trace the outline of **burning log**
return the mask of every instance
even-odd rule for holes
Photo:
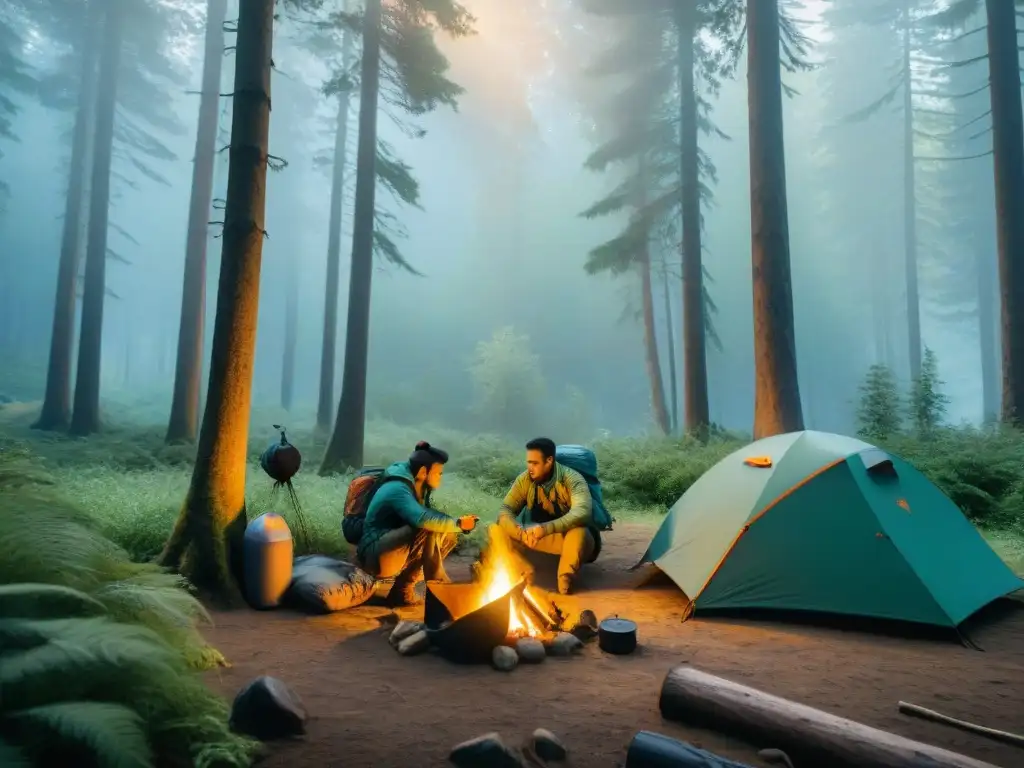
[[[671,670],[663,685],[660,698],[660,711],[666,719],[734,733],[748,740],[784,749],[796,764],[826,765],[830,768],[914,768],[927,764],[931,768],[996,768],[990,764],[877,729],[735,683],[683,665]]]

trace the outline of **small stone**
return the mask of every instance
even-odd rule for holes
[[[547,649],[549,655],[561,657],[566,657],[581,652],[584,646],[582,641],[572,634],[565,632],[560,632],[555,637]]]
[[[402,641],[411,636],[424,629],[424,625],[420,622],[414,621],[400,621],[394,628],[389,636],[389,642],[393,647],[397,647]]]
[[[397,650],[400,655],[407,656],[417,655],[425,651],[429,647],[430,643],[429,637],[425,631],[420,630],[402,640],[397,646]]]
[[[543,662],[546,657],[546,650],[542,642],[532,637],[525,637],[517,640],[515,650],[519,660],[525,663],[534,664]]]
[[[268,676],[261,676],[251,681],[238,692],[232,706],[229,722],[231,729],[237,733],[244,734],[263,741],[285,738],[303,734],[308,715],[299,697],[281,680]]]
[[[492,666],[499,671],[509,672],[516,668],[519,662],[519,658],[515,650],[507,646],[496,646],[492,652]]]
[[[566,747],[556,735],[546,729],[538,728],[533,732],[532,739],[532,746],[535,753],[538,757],[545,761],[561,761],[566,759],[568,752]]]
[[[569,632],[584,642],[589,642],[598,636],[598,621],[595,613],[590,610],[585,610],[580,613],[578,621]]]
[[[525,764],[523,757],[517,752],[505,745],[500,736],[497,732],[492,732],[459,744],[453,748],[448,759],[458,768],[523,768]]]

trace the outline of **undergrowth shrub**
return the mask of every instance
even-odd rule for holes
[[[0,764],[38,766],[63,765],[197,766],[203,768],[250,765],[257,744],[229,732],[227,704],[206,687],[198,671],[224,663],[223,657],[204,642],[197,625],[209,617],[181,578],[152,565],[132,561],[127,552],[104,536],[96,521],[49,487],[26,456],[0,450],[0,691]]]

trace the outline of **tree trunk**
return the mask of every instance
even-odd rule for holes
[[[118,71],[121,59],[123,10],[120,0],[111,0],[106,7],[98,79],[89,218],[78,358],[73,410],[69,428],[70,433],[77,436],[89,435],[100,429],[100,394],[103,318],[106,289],[105,283],[112,159],[117,97]]]
[[[993,154],[1001,311],[1002,367],[1002,422],[1020,426],[1024,420],[1024,217],[1020,214],[1024,209],[1024,119],[1022,115],[1021,82],[1019,66],[1015,9],[1013,0],[986,0],[993,144]]]
[[[903,21],[903,64],[905,84],[903,91],[904,142],[903,147],[904,173],[903,178],[904,258],[909,365],[911,380],[915,380],[920,374],[922,354],[917,257],[917,221],[912,88],[913,80],[911,65],[911,4],[909,0],[904,0]]]
[[[229,604],[238,602],[237,583],[241,581],[239,547],[246,523],[245,486],[248,437],[265,214],[274,0],[248,0],[239,7],[229,168],[221,260],[208,389],[189,491],[174,530],[160,558],[163,565],[179,567],[182,574],[206,594]]]
[[[297,270],[289,267],[286,300],[285,335],[282,364],[281,397],[281,407],[286,413],[291,410],[294,400],[295,355],[298,333],[298,285]]]
[[[990,263],[990,253],[984,249],[978,248],[975,255],[978,286],[978,322],[982,394],[982,424],[991,424],[997,422],[999,409],[998,374],[996,343],[996,320],[994,307],[996,299],[995,287],[993,279],[994,265]]]
[[[767,744],[784,751],[796,766],[826,766],[833,768],[963,768],[996,768],[990,764],[906,738],[797,703],[683,665],[670,670],[663,684],[658,705],[664,718],[690,726],[705,727],[734,735],[752,743]]]
[[[677,369],[674,334],[674,323],[669,285],[670,273],[666,262],[664,272],[664,277],[662,282],[665,311],[666,337],[668,359],[672,434],[676,434],[679,426]]]
[[[783,128],[778,0],[747,0],[748,55],[748,108],[750,159],[755,385],[754,439],[804,429],[797,371],[789,240]]]
[[[646,367],[651,390],[652,409],[656,425],[665,436],[671,434],[671,425],[666,404],[655,326],[649,245],[649,241],[642,244],[637,263],[641,278],[642,310]]]
[[[324,325],[323,329],[317,422],[317,428],[326,432],[332,424],[334,401],[337,335],[338,301],[345,173],[347,153],[350,92],[348,88],[338,96],[338,111],[335,138],[330,206],[329,231],[325,293]],[[351,61],[351,36],[346,32],[343,39],[343,66],[347,74]]]
[[[193,442],[196,437],[202,376],[206,292],[207,248],[212,197],[220,100],[222,61],[224,53],[224,24],[227,11],[227,0],[208,0],[202,80],[191,189],[179,330],[173,395],[166,442]]]
[[[320,469],[320,474],[329,474],[343,469],[361,467],[363,459],[370,307],[374,247],[377,123],[380,68],[381,0],[367,0],[364,10],[360,105],[357,150],[356,183],[345,353],[341,395],[333,432]]]
[[[702,257],[701,202],[699,163],[698,105],[695,84],[695,40],[697,33],[697,7],[695,3],[680,3],[677,8],[677,22],[679,39],[678,58],[678,73],[680,88],[680,121],[681,131],[680,162],[682,230],[684,369],[685,383],[684,387],[686,431],[706,440],[709,425],[704,294]]]
[[[39,418],[32,426],[39,430],[62,431],[68,429],[71,412],[71,378],[77,292],[77,280],[80,264],[83,218],[87,214],[86,177],[88,167],[90,128],[94,118],[97,93],[97,62],[102,25],[90,12],[87,17],[88,26],[84,33],[81,79],[73,133],[69,180],[65,204],[61,249],[58,269],[52,331],[45,394]]]

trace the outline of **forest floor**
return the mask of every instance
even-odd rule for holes
[[[401,657],[389,645],[381,620],[391,612],[381,605],[370,604],[329,616],[312,618],[285,612],[242,611],[217,614],[207,637],[234,665],[210,674],[210,684],[229,697],[249,679],[266,673],[286,681],[303,699],[311,715],[306,738],[272,748],[264,765],[292,768],[346,766],[443,766],[453,745],[490,731],[499,731],[508,743],[520,743],[537,727],[547,727],[563,739],[571,753],[568,765],[602,768],[622,765],[630,739],[641,728],[664,733],[753,766],[764,765],[755,753],[773,744],[748,745],[711,732],[669,724],[659,716],[658,697],[666,672],[685,661],[702,670],[880,728],[1009,768],[1021,763],[1021,750],[949,728],[897,714],[899,699],[1001,730],[1024,733],[1024,605],[1010,600],[972,621],[965,629],[984,652],[968,649],[949,639],[928,639],[818,626],[729,619],[680,621],[687,602],[676,586],[658,581],[636,589],[637,573],[626,570],[645,550],[652,532],[650,525],[628,522],[609,534],[599,562],[586,567],[573,610],[591,608],[601,618],[616,613],[638,622],[641,646],[633,656],[606,656],[592,643],[579,658],[549,659],[539,666],[521,666],[508,675],[489,668],[453,665],[436,656]],[[469,559],[460,557],[448,568],[454,579],[468,578]],[[421,608],[402,609],[402,618],[421,618]],[[542,586],[554,573],[538,572]]]

